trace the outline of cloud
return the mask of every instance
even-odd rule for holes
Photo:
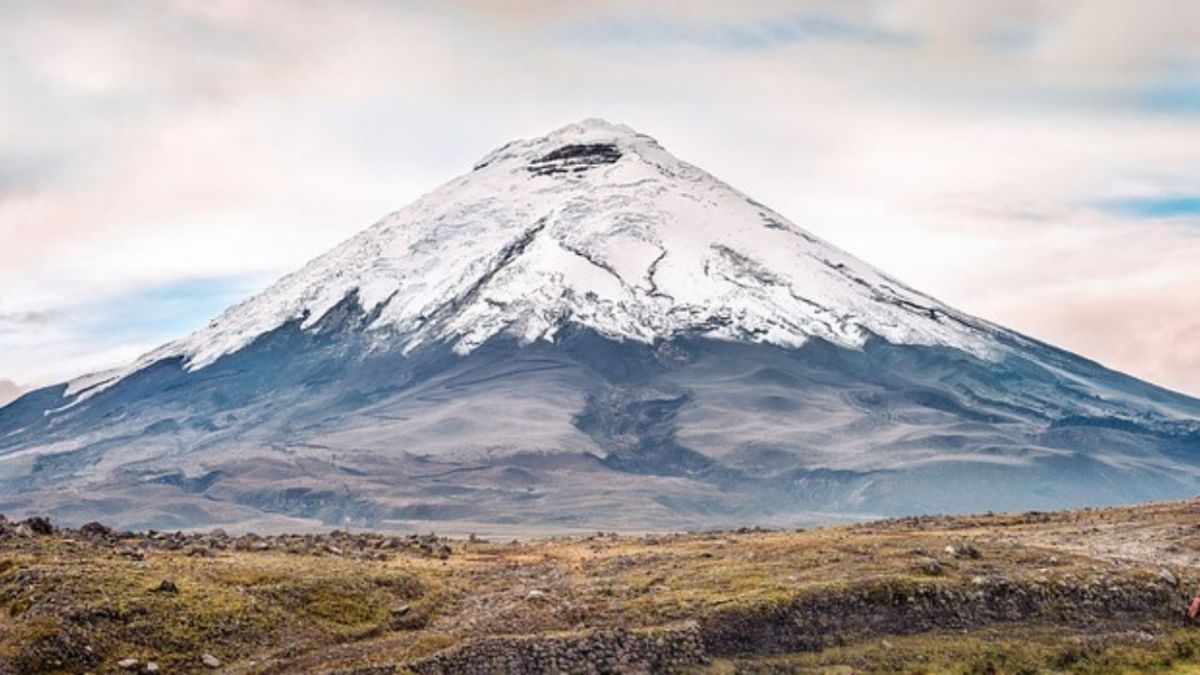
[[[1189,354],[1200,278],[1198,228],[1180,227],[1198,187],[1200,136],[1200,4],[1173,1],[925,0],[787,2],[774,0],[559,2],[550,0],[403,2],[185,0],[46,3],[18,0],[0,4],[0,317],[0,376],[39,382],[117,363],[207,319],[235,296],[295,267],[469,166],[492,147],[584,117],[601,116],[628,123],[840,246],[959,307],[1164,384],[1200,394],[1200,368]],[[44,312],[46,323],[11,319]]]
[[[563,34],[563,40],[589,42],[598,44],[613,43],[644,47],[683,45],[696,45],[719,50],[764,50],[809,41],[842,41],[907,48],[916,44],[916,36],[890,31],[875,25],[850,21],[832,14],[810,14],[784,13],[778,15],[744,19],[716,18],[670,17],[657,14],[595,18],[574,23]]]
[[[20,386],[8,380],[0,380],[0,406],[3,406],[20,396],[24,390]]]
[[[30,328],[47,324],[52,320],[53,314],[49,312],[29,311],[0,313],[0,333],[24,331]]]

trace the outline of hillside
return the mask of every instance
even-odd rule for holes
[[[1196,672],[1200,667],[1200,635],[1186,620],[1187,605],[1200,578],[1200,502],[1185,501],[1083,511],[910,518],[802,531],[746,531],[628,536],[602,534],[515,541],[337,532],[319,535],[115,533],[95,523],[78,530],[55,530],[40,520],[0,524],[0,672],[144,672],[151,661],[163,672],[283,673],[288,672],[583,672],[588,662],[599,672]]]

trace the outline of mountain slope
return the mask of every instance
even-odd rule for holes
[[[99,514],[122,523],[160,527],[294,517],[395,527],[492,528],[699,527],[761,521],[789,523],[846,514],[1073,506],[1191,495],[1200,483],[1200,402],[1135,380],[947,307],[840,251],[631,130],[591,120],[496,150],[474,168],[221,315],[205,328],[116,371],[29,393],[0,413],[0,510],[48,510],[77,521]]]

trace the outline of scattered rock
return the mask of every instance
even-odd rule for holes
[[[403,616],[407,614],[411,611],[411,606],[406,604],[394,607],[390,609],[390,613],[393,618],[398,618]]]
[[[155,662],[151,661],[146,664],[145,668],[145,672],[150,673],[156,673],[160,671],[159,665]]]
[[[955,547],[955,556],[959,558],[980,559],[982,556],[981,552],[972,544],[968,542],[964,542]]]
[[[139,663],[138,659],[131,658],[127,658],[121,660],[117,662],[118,667],[125,670],[130,670],[136,667]]]
[[[1166,568],[1161,568],[1158,574],[1158,578],[1171,586],[1178,586],[1179,582],[1175,574]]]
[[[206,653],[201,656],[201,661],[204,666],[211,669],[215,669],[221,667],[221,661],[216,657],[209,653]]]
[[[933,576],[940,576],[944,574],[944,567],[941,562],[933,558],[926,557],[918,560],[917,567],[924,573]]]
[[[32,533],[38,535],[50,535],[54,533],[55,529],[48,519],[43,517],[30,517],[24,523]]]
[[[118,552],[118,554],[135,561],[141,561],[145,559],[145,555],[141,550],[131,547],[126,546],[121,548]]]
[[[420,675],[441,673],[540,672],[599,673],[674,673],[690,671],[689,667],[706,664],[708,659],[698,625],[692,625],[684,628],[641,634],[622,629],[578,635],[530,638],[526,637],[505,638],[495,637],[472,641],[405,664],[409,670]]]
[[[111,529],[101,523],[94,521],[85,524],[80,527],[80,532],[91,537],[99,537],[101,538],[110,536],[113,533]]]
[[[153,589],[155,592],[171,594],[176,594],[179,592],[179,588],[173,580],[169,579],[163,579],[158,586]]]

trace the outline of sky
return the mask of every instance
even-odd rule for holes
[[[1200,396],[1200,3],[1183,0],[971,0],[596,2],[525,0],[483,2],[152,0],[133,1],[1,0],[0,5],[0,378],[31,387],[126,363],[156,345],[202,326],[218,312],[457,174],[496,146],[592,116],[628,124],[822,237],[955,307],[1176,390]]]

